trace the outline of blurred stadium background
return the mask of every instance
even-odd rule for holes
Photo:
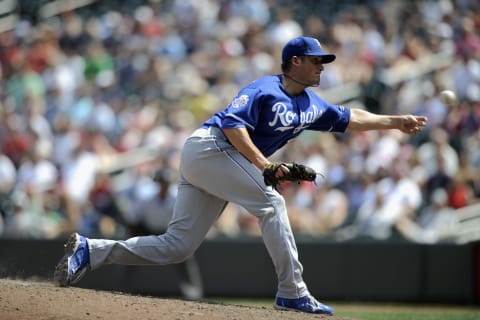
[[[337,62],[326,67],[317,91],[328,101],[382,113],[410,113],[427,115],[430,120],[427,130],[411,138],[392,131],[346,135],[306,134],[273,157],[309,164],[325,174],[316,184],[285,185],[282,191],[288,203],[291,222],[298,240],[306,277],[314,293],[333,299],[412,301],[478,304],[480,291],[480,169],[480,2],[473,0],[366,1],[180,0],[120,1],[84,0],[28,1],[0,0],[0,276],[48,276],[61,251],[64,237],[75,229],[88,237],[128,238],[139,222],[136,206],[152,197],[158,189],[154,176],[160,170],[178,168],[178,153],[185,138],[212,113],[225,107],[241,87],[261,75],[280,72],[279,54],[286,40],[302,34],[318,38],[326,49],[337,54]],[[273,269],[264,250],[255,218],[231,203],[216,224],[198,253],[206,294],[267,296],[274,291]],[[156,268],[135,269],[115,267],[88,276],[82,286],[169,295],[177,291],[168,267],[162,268],[163,277]],[[456,91],[459,101],[454,107],[441,104],[437,94],[446,88]],[[238,277],[224,283],[223,272]],[[35,266],[27,261],[34,256],[38,262]]]

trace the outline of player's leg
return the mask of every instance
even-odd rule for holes
[[[205,152],[192,154],[185,158],[190,160],[190,166],[185,166],[185,176],[193,184],[199,186],[207,192],[230,202],[234,202],[242,206],[251,213],[259,217],[265,244],[272,259],[277,273],[279,282],[278,294],[286,298],[296,298],[309,294],[302,277],[302,267],[298,259],[298,254],[291,228],[289,223],[284,200],[280,194],[271,188],[265,186],[262,173],[251,163],[225,140],[221,134],[217,133],[216,137],[207,136],[204,140],[210,139],[212,144],[211,148],[205,148]]]
[[[88,269],[95,269],[106,264],[137,265],[163,265],[181,262],[191,255],[198,248],[212,224],[225,207],[226,202],[202,191],[189,184],[180,184],[175,210],[174,217],[166,233],[155,237],[155,235],[131,238],[124,241],[120,241],[105,239],[88,239],[76,233],[71,236],[66,245],[65,254],[55,268],[54,281],[61,286],[67,286],[80,280]]]
[[[274,307],[283,310],[291,310],[321,314],[333,314],[332,308],[317,301],[309,292],[302,276],[303,268],[298,258],[298,254],[293,233],[290,226],[284,198],[273,188],[264,186],[263,177],[259,170],[250,163],[236,151],[227,152],[231,161],[233,161],[244,171],[241,178],[234,180],[236,192],[226,200],[239,204],[258,217],[264,242],[275,266],[278,279],[278,287]],[[219,186],[220,193],[228,190],[229,186],[225,184]],[[226,182],[230,179],[227,172],[223,172]]]
[[[236,151],[230,151],[228,155],[228,161],[235,162],[237,169],[233,172],[221,172],[225,178],[218,182],[217,190],[208,190],[214,194],[224,197],[229,201],[234,202],[242,206],[248,211],[258,217],[262,233],[263,240],[271,257],[275,267],[278,278],[278,294],[290,298],[295,298],[309,294],[302,277],[303,268],[298,259],[298,253],[288,218],[284,198],[273,189],[264,187],[263,177],[260,171]]]
[[[168,228],[167,232],[161,235],[155,235],[131,238],[124,241],[117,241],[105,239],[88,239],[90,255],[90,267],[94,269],[104,264],[145,265],[159,264],[164,265],[181,262],[194,253],[201,243],[213,223],[225,207],[226,202],[200,190],[187,183],[181,183],[178,192],[173,219]]]
[[[87,239],[75,233],[67,244],[65,255],[57,265],[55,272],[55,280],[61,285],[68,285],[79,280],[87,268],[95,269],[105,264],[146,265],[158,264],[162,265],[181,262],[193,253],[201,243],[213,223],[226,206],[226,201],[204,191],[206,186],[212,181],[221,179],[221,176],[210,176],[209,179],[202,180],[198,187],[191,184],[189,179],[185,179],[185,172],[194,177],[199,168],[204,166],[221,151],[215,148],[215,139],[211,137],[195,137],[187,140],[182,151],[180,170],[181,178],[172,220],[166,233],[158,236],[135,237],[122,241],[118,241],[106,239]]]
[[[202,187],[208,192],[218,197],[241,205],[251,213],[258,216],[264,241],[274,264],[278,278],[278,287],[275,305],[276,309],[294,310],[313,313],[332,314],[333,310],[329,307],[320,303],[311,296],[302,277],[303,268],[298,259],[298,252],[290,225],[284,199],[279,193],[272,188],[265,186],[262,173],[242,155],[228,143],[221,133],[216,132],[215,148],[221,151],[207,161],[200,161],[195,162],[197,170],[191,172],[188,180],[197,185],[204,183]]]

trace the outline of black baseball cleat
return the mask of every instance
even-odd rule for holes
[[[68,286],[79,281],[89,269],[89,252],[87,240],[88,239],[76,233],[72,233],[65,244],[65,253],[56,266],[54,274],[54,282],[60,286]]]

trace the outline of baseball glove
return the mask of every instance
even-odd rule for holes
[[[304,165],[293,163],[273,162],[265,168],[263,172],[264,181],[267,186],[273,186],[275,189],[281,183],[286,181],[290,181],[299,183],[305,181],[314,182],[317,174],[314,169]],[[285,166],[289,169],[289,173],[279,178],[276,177],[276,173],[281,165]]]

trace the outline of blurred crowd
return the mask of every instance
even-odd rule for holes
[[[0,34],[0,237],[55,238],[76,230],[88,236],[125,238],[131,234],[143,215],[134,208],[156,196],[160,188],[155,178],[162,171],[178,169],[179,151],[186,137],[214,112],[224,108],[244,85],[265,74],[280,73],[280,51],[291,37],[306,35],[318,38],[327,50],[338,55],[335,63],[326,66],[318,92],[322,93],[348,83],[357,83],[364,90],[353,102],[375,112],[425,114],[431,119],[427,129],[412,138],[395,131],[336,134],[307,132],[273,157],[286,161],[295,161],[309,165],[321,172],[315,184],[284,184],[279,188],[287,201],[292,226],[297,236],[330,238],[339,241],[362,238],[379,239],[399,238],[428,243],[447,240],[457,220],[456,211],[480,200],[480,2],[474,0],[368,1],[346,1],[343,6],[334,1],[215,0],[130,1],[122,6],[115,2],[99,1],[87,7],[45,19],[30,20],[25,17],[11,29]],[[260,236],[256,218],[234,204],[230,204],[210,232],[209,237]],[[448,63],[419,75],[422,65],[438,55],[448,57]],[[437,96],[443,88],[456,91],[458,103],[452,106],[443,105]],[[387,70],[397,80],[388,82],[383,76]],[[171,187],[175,191],[176,180],[172,174]]]

